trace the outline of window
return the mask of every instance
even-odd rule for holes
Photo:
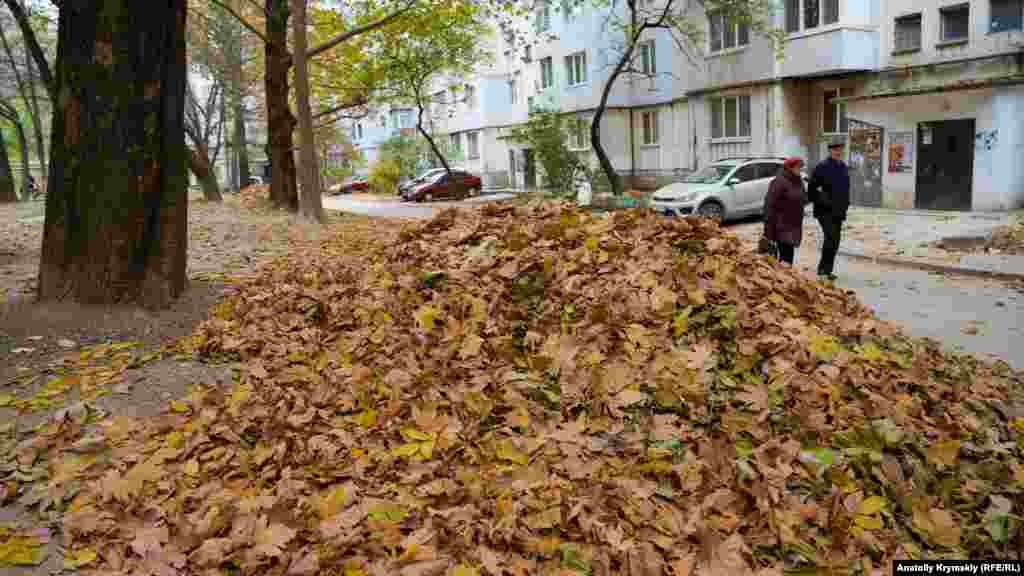
[[[353,137],[356,141],[362,139],[363,135],[363,127],[361,122],[354,127],[353,132]]]
[[[587,75],[586,56],[585,52],[579,52],[565,57],[565,61],[568,84],[570,86],[578,85],[587,82]]]
[[[711,99],[711,115],[712,139],[731,138],[750,138],[751,132],[750,95],[744,95]]]
[[[747,182],[755,180],[758,178],[758,169],[756,164],[747,164],[747,165],[740,167],[731,177],[737,179],[741,182]]]
[[[479,149],[479,132],[469,132],[467,135],[467,147],[468,157],[471,159],[479,158],[480,154]]]
[[[822,130],[824,134],[846,134],[848,131],[848,120],[846,110],[846,104],[833,102],[833,99],[840,97],[842,91],[838,90],[826,90],[824,93],[823,121]]]
[[[723,14],[718,13],[709,14],[710,41],[710,51],[715,52],[735,48],[749,44],[749,25],[729,21]]]
[[[537,16],[537,31],[542,32],[549,30],[551,21],[550,6],[546,0],[541,0]]]
[[[945,7],[940,9],[941,31],[941,42],[948,42],[968,39],[970,21],[969,4],[962,4],[957,6]]]
[[[787,33],[794,33],[804,30],[809,30],[821,26],[834,24],[839,21],[839,0],[785,0],[785,27]]]
[[[922,19],[921,14],[915,14],[896,18],[895,25],[894,52],[905,52],[919,50],[921,46],[921,31]]]
[[[474,86],[468,84],[464,86],[465,94],[465,101],[467,108],[471,110],[475,108],[476,105],[475,88]]]
[[[518,85],[517,78],[513,78],[508,81],[509,96],[511,104],[516,104],[518,101]]]
[[[450,146],[452,151],[456,153],[460,151],[461,144],[460,139],[460,134],[450,134]]]
[[[590,124],[589,120],[581,117],[577,117],[572,121],[570,135],[570,148],[576,150],[588,149],[590,140],[589,135]]]
[[[1024,0],[990,0],[990,32],[999,32],[1011,30],[1020,30],[1024,29]]]
[[[524,54],[523,58],[524,62],[528,63],[532,61],[532,47],[528,45],[524,47]]]
[[[756,179],[764,179],[773,178],[778,175],[783,166],[781,163],[767,162],[756,163],[757,169]]]
[[[380,127],[386,128],[387,124],[387,119],[386,115],[382,114],[379,117],[379,121]]]
[[[398,112],[398,119],[397,121],[398,127],[404,129],[413,127],[413,115],[412,111],[406,110],[402,110]]]
[[[639,44],[639,52],[641,68],[642,73],[648,76],[652,76],[656,74],[656,57],[654,40],[650,40]]]
[[[659,143],[658,122],[658,110],[648,111],[642,113],[642,130],[643,128],[642,141],[642,145],[656,145]]]
[[[541,79],[541,85],[542,89],[547,89],[553,85],[553,63],[551,57],[545,57],[540,61]]]

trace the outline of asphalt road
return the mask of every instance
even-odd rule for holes
[[[339,196],[323,197],[323,208],[379,217],[406,218],[427,218],[444,209],[453,206],[471,206],[486,202],[513,198],[514,194],[504,193],[492,193],[458,202],[444,201],[438,201],[427,203],[412,203],[402,202],[397,199],[393,200],[371,200],[346,196]]]

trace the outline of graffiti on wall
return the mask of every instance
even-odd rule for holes
[[[998,144],[998,129],[988,130],[989,131],[982,130],[977,132],[975,146],[978,151],[990,151]]]

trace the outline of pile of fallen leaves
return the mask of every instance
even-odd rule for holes
[[[1014,224],[996,227],[987,238],[983,237],[976,240],[971,239],[967,242],[947,239],[938,241],[934,243],[937,247],[950,252],[962,252],[995,254],[1024,255],[1024,222],[1015,222]]]
[[[270,188],[270,184],[260,184],[256,185],[251,185],[241,188],[238,194],[240,202],[243,206],[250,208],[260,206],[265,204],[269,198]]]
[[[887,574],[896,558],[1010,558],[1020,546],[1024,478],[1021,379],[1006,369],[940,353],[932,343],[905,338],[840,289],[814,282],[747,250],[709,220],[665,219],[641,210],[597,215],[564,204],[542,203],[523,207],[488,205],[476,211],[449,211],[354,253],[327,241],[322,252],[283,260],[223,303],[184,346],[209,359],[238,361],[238,380],[231,390],[199,385],[158,420],[105,422],[103,435],[115,450],[96,467],[103,475],[70,501],[64,524],[66,554],[97,558],[84,568],[155,574],[528,575],[724,575],[802,573]]]

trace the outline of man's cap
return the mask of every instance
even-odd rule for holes
[[[828,143],[828,148],[832,149],[833,148],[840,148],[845,146],[845,141],[841,138],[835,137],[831,139],[829,145]]]
[[[800,157],[792,156],[786,158],[783,165],[785,169],[791,169],[803,165],[803,161]]]

